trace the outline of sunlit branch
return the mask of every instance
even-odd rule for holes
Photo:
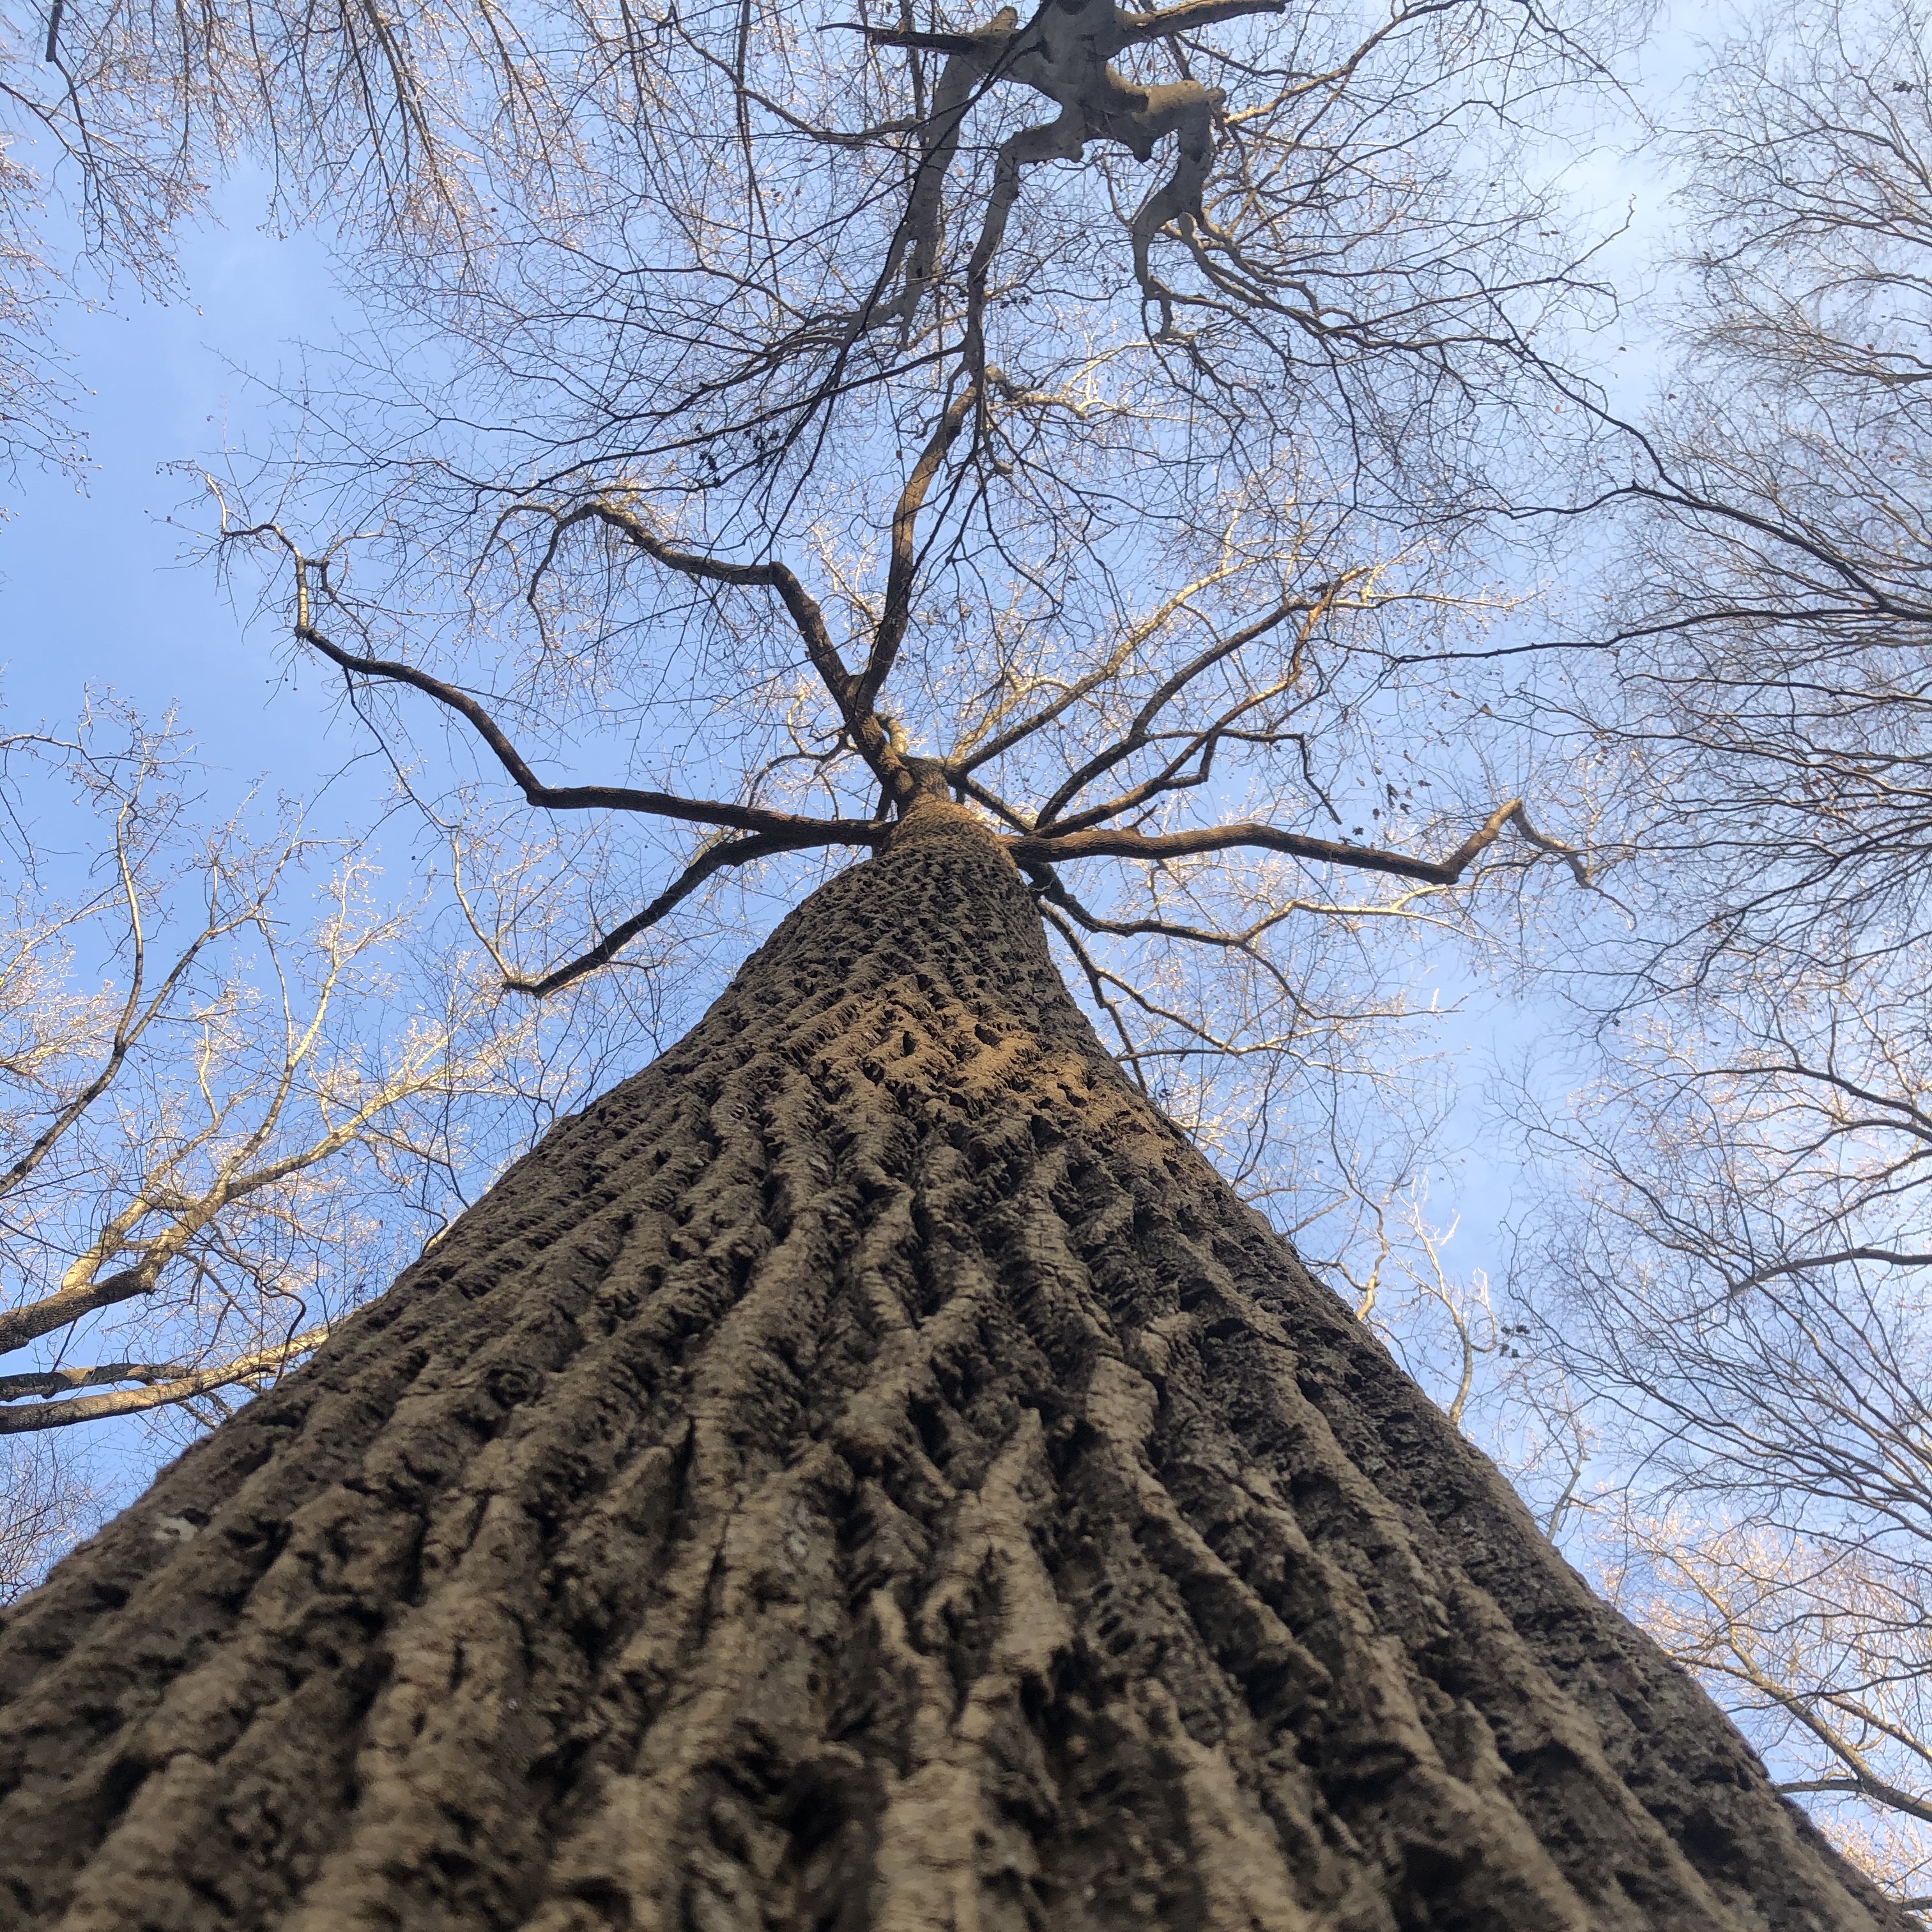
[[[182,1404],[221,1388],[239,1384],[256,1388],[325,1342],[334,1325],[325,1324],[310,1329],[286,1341],[218,1364],[132,1388],[39,1403],[30,1408],[0,1406],[0,1436],[35,1432]],[[168,1371],[164,1366],[154,1370],[131,1369],[127,1380]],[[26,1377],[11,1379],[34,1382],[43,1378]],[[0,1402],[18,1399],[0,1395]],[[43,1393],[22,1389],[20,1395]]]
[[[1221,22],[1262,14],[1279,15],[1286,10],[1286,0],[1192,0],[1192,3],[1144,13],[1114,9],[1116,27],[1123,45],[1137,44],[1152,39],[1187,34]]]
[[[115,851],[117,877],[128,913],[130,956],[130,984],[106,1055],[94,1076],[60,1108],[30,1146],[0,1176],[0,1196],[11,1192],[33,1174],[66,1132],[113,1084],[132,1049],[155,1016],[164,1011],[176,989],[184,982],[202,949],[224,935],[234,922],[212,922],[197,940],[178,957],[154,994],[142,1006],[146,942],[140,904],[127,862],[124,808],[117,821]]]
[[[142,1264],[96,1280],[87,1280],[20,1308],[0,1313],[0,1354],[10,1352],[89,1313],[124,1302],[152,1288],[160,1274],[159,1266],[151,1266]]]
[[[1305,619],[1297,640],[1296,664],[1313,626],[1352,578],[1346,578],[1320,588],[1312,598],[1287,599],[1256,621],[1226,638],[1219,639],[1161,681],[1142,706],[1122,737],[1072,772],[1042,807],[1036,822],[1043,828],[1053,823],[1061,810],[1095,779],[1146,746],[1158,715],[1194,680],[1231,656],[1269,634],[1293,616]],[[1124,807],[1111,807],[1082,816],[1080,824],[1094,823],[1096,817]]]
[[[964,32],[880,28],[856,22],[825,22],[820,31],[856,32],[872,46],[958,56],[1003,51],[1014,37],[1011,28],[996,28]]]
[[[971,736],[963,741],[963,748],[948,761],[948,770],[956,775],[970,772],[1012,748],[1050,724],[1120,671],[1139,646],[1156,634],[1194,596],[1230,574],[1225,566],[1191,582],[1168,597],[1149,617],[1129,629],[1095,668],[1062,686],[1058,696],[1035,711],[976,746]],[[995,711],[994,722],[1004,712]]]
[[[192,1364],[184,1360],[157,1364],[123,1361],[83,1368],[62,1369],[0,1377],[0,1403],[35,1396],[49,1398],[88,1388],[133,1382],[148,1384],[180,1378],[192,1372]]]
[[[1244,742],[1276,743],[1286,741],[1300,742],[1306,764],[1306,740],[1300,734],[1237,734],[1234,727],[1238,718],[1281,695],[1298,678],[1298,665],[1292,665],[1288,676],[1276,685],[1246,695],[1214,724],[1196,730],[1149,734],[1142,747],[1180,738],[1182,745],[1157,770],[1109,800],[1059,821],[1052,830],[1063,836],[1136,812],[1167,794],[1200,788],[1210,780],[1215,758],[1222,745],[1232,736]]]

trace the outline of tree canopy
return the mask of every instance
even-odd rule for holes
[[[453,896],[505,986],[539,1001],[638,955],[646,934],[700,931],[881,844],[916,800],[944,794],[993,824],[1128,1073],[1375,1305],[1395,1223],[1414,1220],[1411,1272],[1450,1317],[1454,1403],[1528,1347],[1600,1420],[1540,1384],[1513,1427],[1565,1442],[1552,1522],[1573,1509],[1590,1427],[1622,1415],[1630,1462],[1671,1474],[1645,1504],[1658,1619],[1781,1724],[1796,1697],[1857,1760],[1807,1760],[1792,1788],[1914,1794],[1916,1718],[1843,1697],[1924,1678],[1897,1616],[1922,1562],[1918,1162],[1924,1143],[1922,364],[1926,25],[1910,7],[1770,8],[1714,56],[1673,151],[1688,235],[1653,407],[1610,406],[1604,220],[1570,187],[1641,21],[1481,0],[1359,8],[1222,0],[1140,9],[1055,0],[1034,14],[812,7],[208,8],[172,23],[122,7],[14,20],[8,98],[76,158],[92,237],[137,274],[165,276],[167,234],[229,158],[266,159],[284,215],[327,210],[370,325],[290,393],[288,446],[209,456],[209,547],[386,751],[451,860]],[[1564,1190],[1504,1320],[1453,1286],[1412,1196],[1429,1123],[1392,1042],[1424,950],[1479,934],[1570,998],[1594,1086],[1522,1108]],[[30,181],[9,175],[15,441],[51,448],[56,371],[36,346]],[[1761,1641],[1797,1605],[1844,1628],[1861,1690]],[[1750,1593],[1775,1550],[1798,1594]]]

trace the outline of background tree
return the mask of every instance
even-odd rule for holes
[[[12,0],[0,13],[0,455],[70,462],[76,460],[66,360],[56,323],[64,304],[102,298],[126,280],[146,293],[179,295],[176,238],[207,212],[213,192],[238,175],[262,184],[268,220],[284,226],[319,220],[335,242],[478,247],[490,232],[490,170],[537,178],[570,156],[569,75],[544,58],[549,46],[583,40],[580,9],[493,4],[438,10],[382,4],[313,6],[253,0],[167,11],[128,3],[69,8],[66,0]]]
[[[1736,1026],[1725,1059],[1707,1028],[1672,1038],[1652,1020],[1595,1084],[1534,1124],[1546,1155],[1568,1155],[1569,1204],[1550,1215],[1531,1276],[1542,1296],[1538,1351],[1594,1399],[1584,1412],[1600,1440],[1591,1527],[1581,1538],[1618,1601],[1708,1684],[1767,1754],[1784,1786],[1814,1802],[1839,1840],[1902,1897],[1926,1909],[1928,1660],[1920,1634],[1930,1536],[1925,1516],[1928,1323],[1922,1269],[1909,1243],[1918,1148],[1894,1012],[1857,1014],[1842,987],[1809,1012],[1787,999],[1766,1035]],[[1822,1042],[1833,1056],[1822,1065],[1807,1057]]]
[[[1925,274],[1932,225],[1928,19],[1912,4],[1767,7],[1711,58],[1678,142],[1687,253],[1671,368],[1630,485],[1613,492],[1628,540],[1608,576],[1609,639],[1565,684],[1546,673],[1524,704],[1574,746],[1632,928],[1600,928],[1573,988],[1600,1050],[1565,1103],[1532,1105],[1528,1123],[1564,1190],[1528,1274],[1548,1349],[1598,1406],[1610,1442],[1599,1549],[1611,1583],[1768,1750],[1787,1789],[1807,1794],[1900,1894],[1926,1906],[1925,1654],[1902,1607],[1924,1594],[1926,1304],[1927,772],[1928,494]]]
[[[311,832],[296,808],[200,824],[184,789],[194,774],[185,746],[109,704],[91,711],[69,740],[20,733],[7,742],[16,874],[0,961],[0,1203],[7,1306],[0,1316],[0,1436],[30,1434],[146,1414],[181,1440],[275,1381],[438,1233],[483,1182],[623,1052],[648,1007],[578,1001],[570,1047],[560,1052],[551,1016],[506,1011],[488,958],[435,939],[434,880],[400,899],[386,892],[369,854]],[[10,1465],[4,1541],[10,1579],[23,1577],[85,1514],[86,1461],[29,1454]],[[94,848],[82,873],[58,856],[76,836]]]
[[[0,1462],[0,1603],[10,1603],[41,1580],[50,1562],[71,1547],[82,1536],[97,1527],[105,1514],[103,1500],[70,1458],[58,1455],[46,1438],[28,1437],[8,1444]]]

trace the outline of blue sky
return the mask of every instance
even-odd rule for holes
[[[70,723],[87,685],[110,686],[154,716],[176,704],[211,765],[211,800],[265,775],[290,790],[308,790],[352,750],[345,731],[330,732],[320,680],[290,690],[279,670],[280,641],[266,625],[246,628],[208,568],[182,560],[191,539],[166,520],[194,494],[194,477],[172,472],[263,421],[258,394],[241,371],[273,374],[296,359],[299,342],[328,340],[338,320],[325,247],[313,234],[281,240],[250,224],[248,195],[239,188],[224,197],[233,220],[205,224],[188,237],[182,266],[188,298],[160,304],[124,286],[90,313],[70,310],[58,327],[81,394],[77,413],[90,452],[82,476],[26,470],[0,488],[0,688],[10,727]]]

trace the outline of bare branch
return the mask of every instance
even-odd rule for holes
[[[1001,842],[1022,867],[1102,856],[1153,861],[1246,848],[1274,851],[1322,863],[1352,866],[1441,885],[1455,884],[1472,862],[1492,844],[1522,809],[1521,801],[1512,799],[1499,806],[1444,860],[1431,861],[1396,852],[1306,836],[1269,826],[1246,822],[1150,836],[1131,829],[1093,828],[1061,835],[1004,836]]]
[[[895,508],[890,536],[889,572],[884,604],[864,670],[852,683],[849,708],[856,716],[868,715],[896,661],[910,620],[916,564],[915,541],[916,520],[946,454],[958,437],[979,398],[979,390],[970,386],[963,388],[946,408],[907,478]]]
[[[298,1358],[319,1347],[332,1331],[330,1324],[313,1328],[282,1342],[165,1381],[134,1388],[47,1402],[28,1408],[0,1406],[0,1436],[43,1431],[178,1405],[224,1388],[243,1385],[254,1390],[272,1381]]]
[[[506,988],[540,998],[611,962],[631,941],[658,922],[718,871],[743,865],[783,852],[806,850],[841,842],[783,832],[753,834],[707,845],[666,890],[638,914],[616,926],[596,945],[567,963],[535,980],[506,976]]]
[[[634,812],[776,836],[796,834],[821,843],[871,844],[884,835],[884,826],[878,822],[812,819],[769,810],[628,787],[598,785],[548,786],[542,782],[482,704],[467,693],[405,662],[361,656],[338,646],[306,625],[296,634],[348,673],[400,683],[423,692],[464,718],[476,730],[532,806],[556,811],[610,810]]]
[[[776,559],[755,564],[734,563],[687,551],[662,540],[638,515],[614,503],[597,500],[557,517],[548,556],[554,556],[556,543],[568,530],[584,521],[598,521],[622,535],[639,550],[665,567],[699,580],[741,586],[776,589],[798,631],[808,656],[832,700],[850,725],[854,680],[832,639],[820,608],[788,566]]]

